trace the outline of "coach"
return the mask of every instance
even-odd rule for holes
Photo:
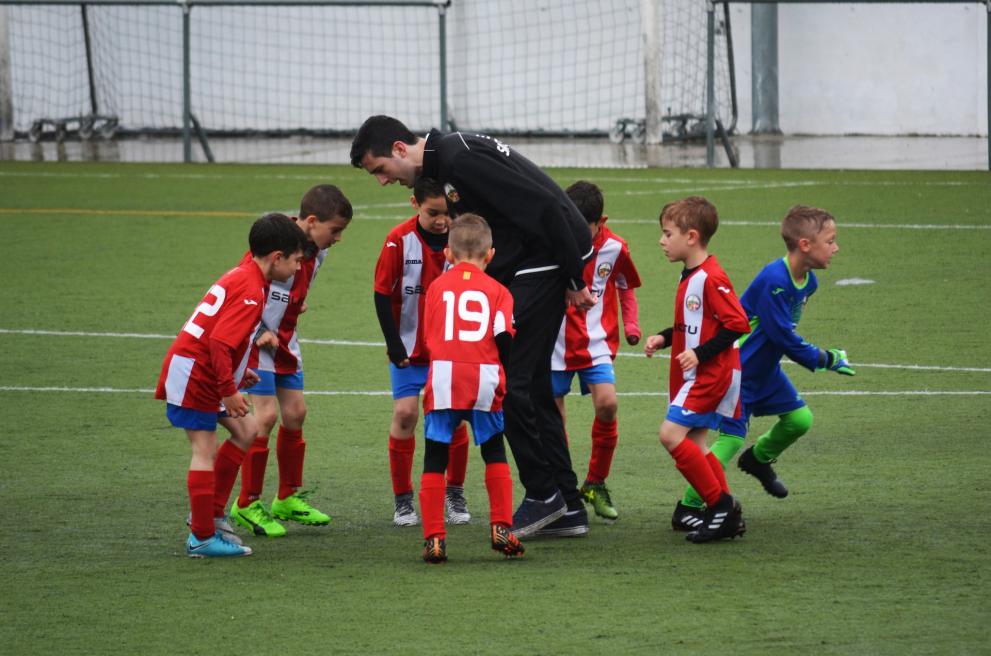
[[[584,218],[563,191],[541,169],[497,139],[486,136],[457,132],[445,135],[434,129],[424,138],[415,136],[397,119],[381,115],[368,118],[355,136],[350,153],[352,165],[366,170],[383,185],[398,182],[409,188],[421,174],[442,182],[452,214],[472,212],[482,215],[491,226],[496,257],[485,271],[508,287],[513,295],[516,335],[507,371],[507,393],[504,404],[506,432],[526,495],[514,514],[512,531],[519,537],[531,536],[547,526],[547,535],[582,535],[588,531],[588,518],[579,494],[561,418],[552,395],[550,371],[551,355],[568,303],[587,310],[597,303],[582,280],[584,261],[592,255],[591,235]]]

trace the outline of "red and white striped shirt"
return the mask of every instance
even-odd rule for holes
[[[425,344],[430,356],[430,368],[424,393],[423,414],[436,410],[466,410],[499,411],[505,394],[505,373],[501,364],[495,337],[504,332],[515,333],[512,323],[513,299],[508,289],[473,265],[463,261],[435,280],[427,292],[425,318]]]
[[[157,387],[155,397],[174,405],[206,412],[219,412],[224,391],[235,392],[247,367],[250,344],[261,318],[265,306],[267,282],[257,264],[249,259],[223,275],[208,291],[171,346],[164,360]],[[211,360],[210,341],[217,342],[233,350],[233,377],[223,377],[214,370]]]
[[[422,322],[425,294],[431,283],[448,268],[443,250],[435,251],[428,246],[417,230],[418,214],[395,227],[387,236],[376,264],[374,292],[391,297],[394,320],[411,363],[418,365],[427,364],[428,358],[424,348]]]
[[[253,344],[249,363],[249,367],[280,374],[293,374],[302,370],[302,360],[297,331],[298,319],[310,288],[327,254],[327,248],[304,257],[301,261],[299,270],[285,282],[272,281],[262,320],[261,329],[275,332],[278,338],[278,347],[274,354],[268,349],[260,349]],[[249,251],[244,257],[243,262],[252,259]]]
[[[717,412],[723,416],[737,418],[740,414],[741,367],[738,347],[736,343],[692,369],[683,372],[676,359],[680,353],[703,344],[712,338],[724,327],[735,332],[746,333],[750,331],[749,322],[728,278],[714,255],[709,257],[681,281],[677,290],[673,330],[669,389],[670,403],[697,413]]]
[[[583,278],[592,295],[597,297],[599,301],[592,309],[586,311],[570,306],[562,323],[551,361],[551,368],[555,371],[574,371],[610,362],[616,357],[619,341],[618,290],[634,289],[641,286],[639,275],[633,263],[627,243],[607,227],[602,225],[593,241],[593,255],[585,265]]]

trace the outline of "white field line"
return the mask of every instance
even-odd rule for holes
[[[881,391],[846,390],[842,391],[803,391],[802,396],[865,396],[888,397],[945,396],[991,396],[991,391],[983,390],[950,390],[946,391],[928,390]],[[17,386],[6,385],[0,387],[0,392],[61,393],[140,394],[153,394],[155,390],[148,388],[75,387]],[[324,390],[305,390],[303,394],[317,396],[391,396],[391,390],[350,391]],[[667,391],[657,391],[655,392],[617,392],[617,396],[630,397],[660,397],[669,395]]]
[[[137,333],[95,332],[77,331],[61,331],[30,329],[8,329],[0,328],[0,334],[80,337],[125,338],[169,340],[174,339],[176,335]],[[893,369],[915,371],[961,372],[980,373],[991,373],[991,367],[966,367],[911,364],[882,364],[855,362],[851,361],[853,367],[866,368]],[[384,348],[384,342],[368,341],[300,338],[299,342],[320,345],[368,347]],[[645,358],[645,354],[639,353],[619,352],[617,357]],[[670,359],[669,354],[657,353],[654,358]],[[784,364],[794,364],[785,358]]]

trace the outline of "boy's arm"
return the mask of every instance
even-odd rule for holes
[[[377,316],[386,344],[388,358],[392,363],[401,368],[408,365],[408,354],[402,341],[393,315],[391,297],[402,276],[403,252],[400,241],[391,231],[385,241],[376,264],[374,278],[374,302]]]
[[[234,349],[221,341],[211,338],[208,343],[210,360],[215,377],[217,389],[222,397],[230,397],[237,393],[237,387],[233,379],[233,363]]]
[[[823,368],[827,365],[825,352],[817,346],[806,341],[797,333],[791,315],[789,306],[784,293],[774,294],[772,290],[779,289],[773,285],[766,285],[756,300],[755,312],[761,328],[771,342],[783,351],[785,355],[798,364],[812,371]]]
[[[386,343],[388,359],[399,368],[409,365],[408,354],[399,334],[392,312],[391,298],[376,291],[374,297],[376,313]]]
[[[638,321],[638,305],[635,292],[632,288],[618,288],[619,299],[621,308],[624,332],[628,344],[632,345],[636,345],[639,341],[642,335]]]

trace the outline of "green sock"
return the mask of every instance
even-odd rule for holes
[[[717,440],[710,448],[725,469],[727,465],[744,444],[744,438],[720,432]],[[691,507],[700,508],[704,506],[704,501],[692,486],[688,486],[682,500],[682,504]]]
[[[778,458],[782,452],[790,446],[812,427],[813,416],[807,405],[779,416],[779,420],[769,431],[758,438],[753,448],[753,454],[759,462],[767,463]]]

